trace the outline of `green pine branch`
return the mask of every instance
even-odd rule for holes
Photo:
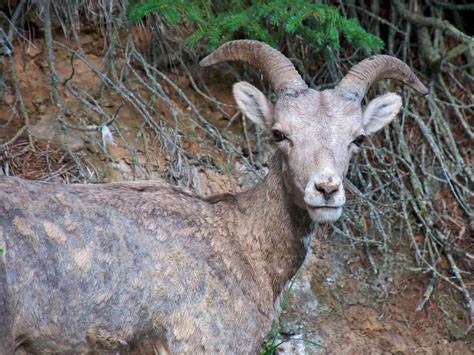
[[[244,33],[246,38],[261,40],[275,46],[282,35],[286,33],[301,37],[305,42],[318,48],[333,50],[341,47],[341,37],[357,48],[362,48],[371,51],[383,48],[384,44],[380,38],[367,32],[353,19],[347,19],[341,16],[336,7],[322,4],[309,3],[304,0],[295,0],[290,2],[286,0],[254,1],[246,2],[239,0],[227,2],[214,2],[214,8],[208,1],[200,0],[185,1],[181,0],[145,0],[130,2],[128,9],[128,19],[131,24],[136,23],[152,13],[158,13],[170,27],[186,20],[193,25],[195,30],[187,39],[187,43],[192,46],[202,41],[212,50],[227,41],[234,39],[237,33]]]

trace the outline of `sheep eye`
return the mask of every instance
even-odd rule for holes
[[[356,137],[353,141],[354,144],[359,147],[362,145],[366,138],[366,136],[364,135],[360,135]]]
[[[278,143],[282,141],[288,138],[280,131],[276,129],[272,129],[271,131],[273,140]]]

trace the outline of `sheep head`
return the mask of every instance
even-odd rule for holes
[[[375,81],[388,78],[399,80],[424,96],[429,92],[407,65],[394,57],[383,55],[377,55],[366,59],[354,66],[334,89],[319,91],[308,88],[288,58],[266,44],[257,41],[239,40],[226,43],[201,61],[201,67],[225,61],[244,61],[262,70],[278,95],[275,103],[270,102],[260,90],[246,82],[237,82],[233,88],[234,97],[241,111],[259,126],[270,132],[283,157],[282,174],[287,189],[296,205],[307,210],[314,222],[332,222],[340,217],[345,201],[343,179],[347,172],[351,158],[359,149],[366,136],[379,130],[394,119],[400,110],[402,102],[401,97],[393,92],[374,98],[363,110],[361,103],[366,92]]]

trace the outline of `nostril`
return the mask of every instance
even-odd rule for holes
[[[339,186],[338,184],[330,183],[316,183],[315,185],[315,189],[322,194],[323,194],[325,200],[329,200],[332,195],[336,192],[338,191]]]
[[[322,185],[323,184],[315,184],[315,189],[322,194],[325,194],[326,192]]]

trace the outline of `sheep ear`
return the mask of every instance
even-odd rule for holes
[[[270,130],[273,124],[273,105],[265,96],[262,92],[252,85],[246,82],[239,82],[233,85],[233,94],[239,108],[246,116],[263,129]]]
[[[363,126],[366,134],[371,134],[379,130],[392,121],[399,112],[402,104],[402,100],[400,96],[394,93],[389,93],[378,97],[369,102],[369,103],[364,110],[363,115]]]

